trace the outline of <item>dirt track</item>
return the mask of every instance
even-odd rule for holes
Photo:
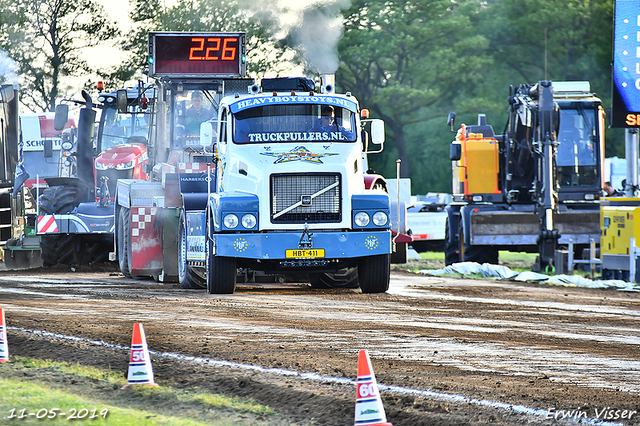
[[[78,273],[39,271],[0,272],[0,307],[5,308],[11,354],[71,361],[127,371],[127,350],[93,342],[130,346],[133,322],[143,322],[157,381],[184,387],[202,386],[216,392],[249,396],[286,414],[287,424],[353,425],[357,350],[368,349],[383,398],[388,420],[395,425],[530,424],[576,424],[560,418],[564,415],[572,420],[601,419],[620,424],[640,424],[640,358],[637,347],[640,340],[640,294],[600,290],[552,287],[542,285],[426,277],[400,272],[393,273],[391,288],[388,294],[370,295],[354,290],[328,291],[314,290],[305,284],[269,284],[241,285],[233,296],[207,295],[204,291],[184,290],[177,285],[126,279],[114,272]],[[193,356],[200,360],[178,359],[166,354]],[[57,333],[64,336],[39,335],[33,330]],[[235,364],[210,363],[205,360],[224,360]],[[65,336],[76,336],[91,340],[71,340]]]

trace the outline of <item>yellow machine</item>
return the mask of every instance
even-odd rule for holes
[[[637,279],[639,275],[635,261],[635,251],[632,249],[640,243],[640,198],[613,198],[602,201],[601,210],[601,228],[602,232],[600,244],[602,263],[602,274],[604,279],[617,279],[630,280],[632,273]],[[632,241],[636,241],[632,247]]]
[[[496,134],[484,115],[479,113],[477,125],[462,125],[450,147],[450,158],[452,162],[453,202],[447,208],[445,259],[447,265],[462,261],[497,264],[499,250],[539,252],[534,270],[554,270],[556,250],[572,248],[572,252],[579,253],[591,246],[591,241],[599,242],[599,201],[603,185],[604,141],[604,112],[600,100],[591,92],[589,81],[562,82],[541,81],[533,85],[524,84],[510,88],[508,121],[502,134]],[[455,113],[450,113],[448,123],[454,132]]]

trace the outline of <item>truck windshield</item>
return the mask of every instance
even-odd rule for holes
[[[560,124],[558,136],[557,161],[557,172],[560,188],[593,186],[598,184],[599,136],[596,131],[597,110],[593,108],[586,108],[580,104],[574,104],[570,106],[560,106]]]
[[[327,142],[355,142],[357,137],[355,118],[355,114],[348,109],[335,106],[312,104],[289,104],[287,105],[273,105],[251,108],[236,112],[234,118],[233,141],[239,144],[254,143],[293,143],[318,141]]]
[[[149,126],[149,114],[140,113],[136,114],[127,113],[123,114],[112,108],[108,108],[103,111],[103,127],[102,131],[101,148],[103,150],[128,143],[137,142],[146,144],[148,138]]]

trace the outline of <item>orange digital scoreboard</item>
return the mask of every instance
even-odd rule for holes
[[[245,33],[206,33],[150,32],[149,37],[149,56],[150,76],[155,77],[167,76],[172,77],[244,77],[246,73],[245,60]]]

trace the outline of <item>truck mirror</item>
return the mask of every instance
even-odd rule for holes
[[[452,143],[450,147],[450,160],[453,161],[459,161],[462,157],[462,147],[460,143]]]
[[[452,132],[455,132],[454,128],[455,124],[455,116],[456,116],[455,112],[451,112],[448,116],[447,123],[450,127]]]
[[[385,130],[384,121],[379,119],[372,119],[371,122],[371,142],[375,144],[383,145],[385,141]]]
[[[119,113],[127,113],[127,108],[128,104],[127,99],[127,91],[123,89],[121,89],[116,91],[117,108]]]
[[[49,158],[53,157],[53,141],[50,139],[45,139],[43,149],[45,158]]]
[[[205,147],[212,146],[215,133],[214,126],[215,122],[207,121],[200,124],[200,146]]]
[[[64,128],[68,120],[68,116],[69,108],[68,104],[60,104],[55,107],[54,126],[55,131],[62,131]]]

